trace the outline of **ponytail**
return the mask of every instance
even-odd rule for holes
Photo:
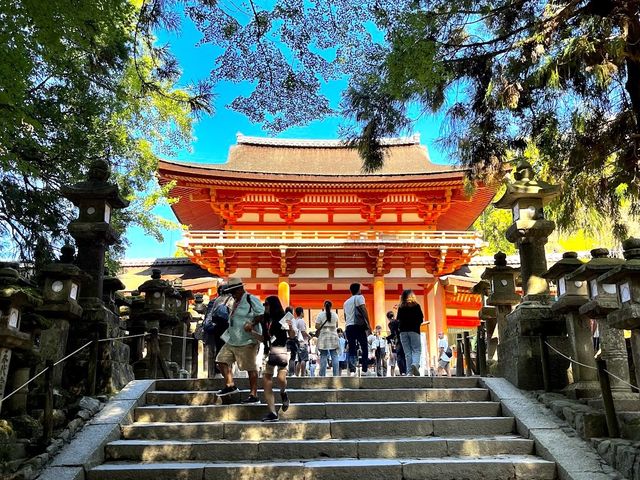
[[[326,320],[329,321],[331,320],[331,312],[332,302],[328,300],[327,299],[324,303],[324,309],[326,317]]]

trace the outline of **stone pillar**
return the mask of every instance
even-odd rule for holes
[[[386,308],[385,285],[384,276],[375,276],[373,283],[373,325],[371,325],[372,329],[379,325],[382,327],[383,331],[387,331],[386,318]]]
[[[289,277],[283,276],[278,278],[278,296],[282,304],[283,308],[285,308],[290,305],[290,290]]]
[[[565,252],[561,260],[550,267],[543,277],[548,280],[554,281],[557,288],[556,302],[552,304],[552,311],[564,316],[571,348],[571,356],[581,364],[572,363],[573,382],[563,391],[569,396],[573,398],[593,397],[598,395],[599,391],[595,361],[593,353],[591,331],[589,318],[579,314],[579,308],[589,300],[587,282],[567,280],[567,276],[582,266],[583,262],[577,259],[577,252]]]
[[[491,292],[491,284],[486,280],[482,280],[473,287],[472,292],[481,296],[482,302],[482,306],[478,313],[479,319],[485,323],[486,335],[486,342],[487,346],[486,350],[487,354],[487,361],[497,361],[497,349],[498,343],[497,328],[497,320],[496,307],[487,305],[487,299]]]
[[[504,331],[500,331],[499,358],[501,372],[509,381],[519,388],[526,389],[539,389],[543,388],[539,342],[540,335],[546,335],[548,343],[560,351],[569,350],[565,321],[558,321],[551,309],[552,300],[549,295],[548,283],[542,276],[547,270],[544,245],[555,226],[554,222],[545,219],[543,210],[546,203],[558,195],[559,187],[534,178],[533,167],[527,161],[521,161],[517,166],[513,175],[514,181],[508,183],[506,191],[502,197],[495,202],[495,207],[512,210],[513,222],[506,232],[506,238],[517,246],[521,261],[521,275],[524,292],[523,301],[507,316]],[[557,389],[564,388],[568,382],[566,371],[569,365],[569,361],[556,354],[550,354],[551,387]]]

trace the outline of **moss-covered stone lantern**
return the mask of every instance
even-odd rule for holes
[[[521,296],[516,293],[516,279],[520,273],[518,269],[507,266],[506,256],[503,252],[499,252],[494,255],[494,267],[486,268],[480,277],[489,284],[489,294],[486,299],[486,305],[495,307],[495,314],[496,318],[495,322],[487,323],[487,337],[489,340],[489,358],[493,357],[497,351],[501,336],[504,332],[507,326],[506,321],[506,317],[511,311],[513,306],[517,304],[521,301]]]
[[[552,299],[549,294],[548,282],[543,276],[547,269],[545,247],[549,236],[555,228],[555,223],[545,218],[544,207],[559,194],[559,187],[535,178],[534,170],[528,162],[520,160],[513,174],[513,181],[509,182],[503,196],[494,203],[496,208],[506,209],[512,212],[513,222],[506,231],[505,237],[518,248],[520,259],[520,276],[524,293],[521,303],[506,318],[507,328],[500,332],[500,343],[498,349],[499,361],[503,375],[520,389],[541,389],[543,385],[540,355],[540,337],[561,351],[563,347],[568,348],[564,321],[559,321],[551,310]],[[550,386],[555,389],[564,388],[568,383],[566,372],[569,363],[560,356],[552,354],[549,360],[551,373]]]
[[[61,256],[59,262],[44,266],[40,271],[39,277],[42,288],[43,303],[36,312],[52,320],[52,327],[43,333],[41,350],[43,361],[47,360],[56,361],[64,356],[66,349],[71,322],[80,322],[83,310],[79,302],[82,283],[91,278],[73,263],[75,250],[73,246],[67,244],[61,248]],[[61,385],[62,364],[54,369],[53,385]]]
[[[556,302],[552,304],[551,309],[559,314],[564,315],[572,348],[572,355],[580,364],[572,363],[573,383],[567,389],[565,393],[575,398],[598,395],[599,386],[595,369],[596,365],[593,353],[591,327],[589,318],[579,313],[579,308],[589,301],[588,288],[587,282],[583,280],[567,279],[567,276],[575,271],[583,265],[576,252],[565,252],[560,260],[550,267],[543,277],[556,284]]]
[[[170,282],[161,278],[161,271],[153,268],[151,278],[138,287],[138,291],[144,295],[144,307],[133,316],[132,320],[137,323],[144,322],[147,331],[155,334],[164,333],[158,338],[159,348],[158,354],[161,355],[165,367],[172,367],[166,363],[171,361],[171,339],[163,335],[170,334],[178,320],[175,314],[176,299],[179,297]],[[149,358],[149,347],[147,356],[137,361],[134,365],[135,378],[153,378],[152,367],[157,360]]]
[[[78,252],[75,264],[91,278],[82,282],[79,302],[83,309],[82,321],[72,323],[67,351],[73,351],[91,340],[101,340],[120,336],[120,320],[117,313],[106,307],[103,300],[105,252],[108,247],[117,241],[118,235],[111,223],[113,211],[127,207],[129,202],[121,196],[117,185],[108,181],[111,175],[109,162],[99,159],[91,163],[86,180],[62,188],[62,194],[78,208],[78,218],[70,223],[68,229],[75,242]],[[97,356],[90,348],[77,354],[64,365],[63,385],[68,389],[79,394],[92,393],[98,391],[107,393],[120,388],[134,377],[128,359],[128,347],[119,340],[99,343]],[[96,358],[101,359],[96,366]]]
[[[567,281],[583,281],[588,284],[589,300],[579,307],[579,313],[597,321],[600,339],[601,356],[607,363],[607,369],[625,381],[629,382],[629,372],[626,349],[626,345],[622,331],[611,327],[606,320],[607,315],[619,308],[618,292],[615,282],[610,281],[603,275],[625,263],[623,259],[609,257],[609,251],[604,247],[591,250],[592,258],[573,272],[566,276]],[[629,387],[612,376],[610,380],[614,396],[621,397],[630,392]]]
[[[144,309],[149,312],[167,313],[167,297],[173,293],[173,289],[171,285],[168,281],[161,278],[161,271],[158,269],[152,269],[151,279],[139,286],[138,291],[144,294],[145,301],[145,305]]]
[[[17,270],[19,264],[11,262],[0,262],[0,399],[11,390],[19,387],[29,379],[30,367],[35,365],[34,351],[39,350],[39,331],[42,327],[38,317],[29,312],[41,304],[41,300],[34,286],[20,276]],[[0,409],[7,410],[16,413],[25,413],[28,388],[24,388],[8,400],[6,404],[0,404]]]
[[[621,330],[625,329],[631,331],[631,343],[637,384],[640,385],[640,238],[629,238],[623,242],[625,262],[599,277],[598,281],[609,284],[616,283],[619,300],[619,308],[608,314],[606,322],[610,327]]]
[[[548,283],[540,276],[547,271],[545,248],[549,235],[555,228],[554,222],[546,219],[544,215],[544,206],[559,194],[559,187],[535,178],[532,166],[527,161],[522,161],[517,165],[514,175],[514,181],[509,183],[503,196],[493,204],[496,208],[507,209],[511,211],[513,216],[513,223],[506,231],[506,238],[517,246],[520,254],[523,287],[525,295],[548,295]]]

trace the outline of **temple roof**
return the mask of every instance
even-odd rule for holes
[[[212,172],[216,171],[321,176],[383,176],[432,173],[459,170],[448,165],[437,165],[430,161],[427,148],[420,144],[419,136],[415,135],[411,137],[383,139],[382,143],[387,147],[384,165],[380,170],[369,174],[362,174],[362,160],[357,150],[338,140],[277,139],[271,138],[249,137],[238,133],[236,145],[231,146],[227,162],[220,164],[206,164],[198,165],[179,162],[161,162],[165,164],[194,167]]]

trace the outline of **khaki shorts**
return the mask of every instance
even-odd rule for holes
[[[258,371],[256,359],[259,348],[259,344],[253,344],[242,346],[233,346],[226,343],[219,352],[216,358],[216,362],[226,364],[230,366],[236,361],[239,369],[247,372]]]

